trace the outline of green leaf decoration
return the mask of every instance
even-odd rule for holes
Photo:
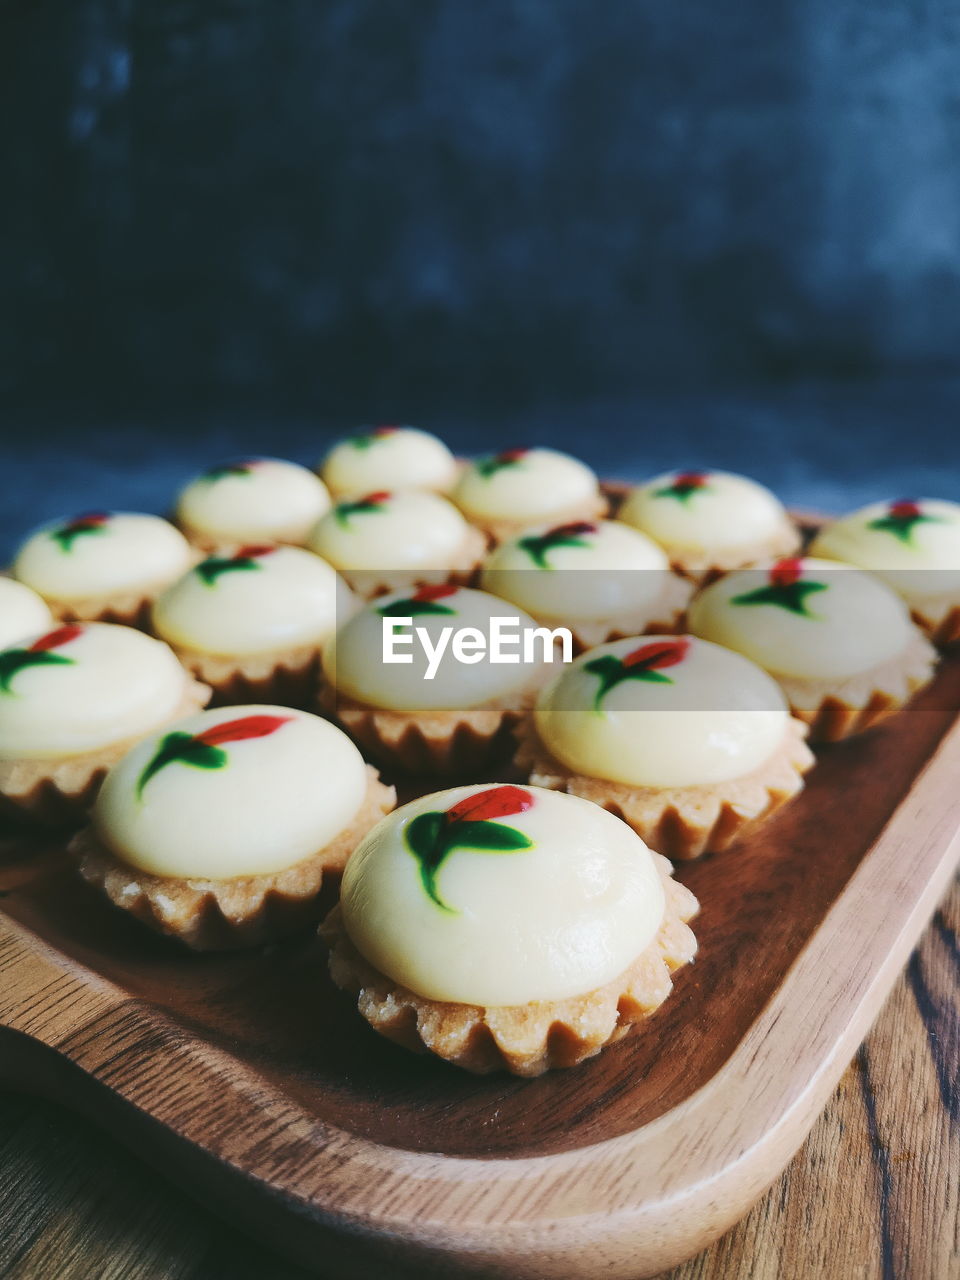
[[[177,762],[196,768],[211,769],[223,768],[228,763],[228,754],[222,748],[202,742],[192,735],[181,731],[174,731],[164,736],[154,756],[142,772],[137,782],[137,795],[140,799],[148,782],[163,768],[170,763]]]
[[[689,500],[697,493],[709,490],[706,473],[700,472],[681,472],[675,476],[674,480],[668,485],[655,490],[653,496],[674,499],[685,505],[689,505]]]
[[[914,546],[913,534],[916,526],[923,523],[942,523],[940,518],[919,513],[912,515],[901,515],[891,514],[871,520],[867,526],[871,529],[890,533],[906,546]]]
[[[600,681],[594,697],[594,711],[602,711],[602,703],[605,697],[614,687],[627,680],[640,680],[651,683],[674,683],[672,679],[658,671],[640,666],[626,667],[615,655],[607,654],[584,664],[584,670],[598,676]]]
[[[807,608],[807,597],[827,589],[827,584],[815,581],[796,581],[791,583],[781,585],[771,584],[731,598],[730,604],[741,606],[769,605],[779,607],[800,616],[813,619],[818,617]]]
[[[577,523],[551,530],[539,536],[531,535],[520,539],[518,543],[519,548],[528,554],[538,569],[553,570],[547,556],[554,548],[563,547],[589,548],[589,544],[582,535],[586,533],[596,532],[596,526],[588,523]]]
[[[108,517],[103,514],[97,513],[87,516],[81,516],[54,530],[50,535],[64,553],[71,553],[76,539],[90,535],[101,535],[106,532],[108,525]]]
[[[215,467],[204,473],[200,478],[203,482],[212,483],[228,477],[246,477],[252,474],[253,468],[249,463],[234,463]]]
[[[263,567],[258,561],[247,557],[231,558],[211,556],[195,566],[195,572],[204,584],[211,587],[215,586],[222,575],[234,571],[244,571],[259,570]]]
[[[475,465],[478,474],[485,479],[490,479],[503,470],[521,465],[529,452],[528,448],[514,448],[478,460]]]
[[[440,897],[437,881],[439,872],[447,858],[459,848],[481,852],[510,853],[532,848],[534,842],[523,833],[502,823],[490,821],[450,821],[444,812],[428,812],[418,816],[406,828],[405,837],[408,847],[418,861],[421,881],[428,896],[437,907],[450,914],[459,914]]]
[[[45,651],[37,652],[19,649],[10,649],[0,653],[0,692],[13,695],[12,681],[19,672],[30,667],[49,666],[75,665],[75,661],[69,657]]]

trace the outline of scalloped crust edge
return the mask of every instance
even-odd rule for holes
[[[817,761],[806,744],[807,725],[791,717],[780,748],[752,773],[723,783],[679,788],[640,787],[572,773],[545,750],[529,716],[518,729],[515,763],[532,784],[562,791],[593,801],[625,821],[652,848],[677,862],[695,859],[707,852],[723,852],[751,833],[804,788],[803,776]]]
[[[160,725],[152,725],[141,734],[82,755],[0,762],[0,815],[14,817],[20,816],[45,825],[61,825],[79,820],[93,803],[108,771],[138,742],[150,734],[200,710],[209,703],[211,691],[206,684],[189,679],[177,711]]]
[[[446,568],[415,570],[361,570],[337,569],[340,575],[351,589],[360,597],[368,600],[386,594],[415,589],[427,585],[453,584],[466,587],[473,583],[488,547],[488,539],[482,530],[469,524],[464,539]]]
[[[915,692],[929,683],[933,676],[938,658],[936,650],[920,632],[916,629],[904,651],[896,657],[865,672],[842,681],[814,680],[775,676],[788,699],[793,715],[809,725],[811,742],[834,742],[865,731],[903,707]]]
[[[777,559],[792,555],[801,549],[802,535],[799,528],[787,517],[781,526],[768,537],[748,548],[711,551],[674,552],[670,558],[674,571],[693,580],[701,589],[725,574],[770,559]]]
[[[665,891],[665,917],[654,940],[622,975],[599,989],[565,1000],[504,1007],[487,1007],[437,1001],[418,996],[369,965],[352,944],[343,927],[339,908],[334,908],[321,927],[320,934],[330,947],[329,968],[334,984],[358,998],[358,1011],[376,1032],[414,1052],[434,1054],[476,1075],[504,1069],[518,1076],[532,1077],[554,1068],[576,1066],[629,1033],[658,1009],[672,990],[672,972],[693,960],[698,943],[687,923],[700,908],[692,893],[673,879],[669,861],[654,853]]]
[[[956,604],[953,599],[949,598],[937,602],[929,601],[922,607],[914,605],[912,611],[913,620],[939,649],[960,641],[960,605]]]
[[[571,632],[575,653],[580,653],[603,643],[634,636],[668,634],[679,634],[683,633],[686,610],[695,591],[694,583],[690,579],[670,570],[659,599],[653,606],[640,612],[597,621],[537,618],[538,624],[552,627],[567,626]]]
[[[212,655],[173,646],[181,663],[213,690],[211,705],[215,707],[259,703],[285,705],[308,710],[314,704],[321,674],[321,647],[315,643],[284,651],[236,657]]]
[[[78,861],[81,876],[118,908],[129,914],[153,931],[177,939],[195,951],[229,950],[259,945],[316,922],[319,914],[319,895],[324,882],[340,876],[350,855],[367,832],[396,806],[395,789],[382,783],[375,769],[367,766],[368,785],[364,801],[351,823],[330,844],[293,866],[269,875],[239,877],[228,880],[166,878],[146,873],[125,863],[103,845],[92,826],[75,835],[68,850]]]
[[[527,529],[548,523],[554,525],[580,520],[586,521],[605,518],[610,508],[609,500],[605,494],[599,492],[582,502],[546,517],[542,517],[527,521],[494,520],[486,521],[476,516],[464,512],[465,516],[471,524],[487,535],[494,545],[512,538]]]

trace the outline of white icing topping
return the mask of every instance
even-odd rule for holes
[[[339,729],[316,716],[284,707],[255,705],[223,708],[191,716],[138,744],[111,770],[95,804],[94,820],[101,838],[122,860],[146,872],[165,877],[219,880],[276,873],[324,849],[353,821],[363,802],[367,787],[366,769],[359,751]],[[168,737],[172,732],[188,736],[210,735],[214,742],[195,744]],[[192,756],[216,767],[202,767],[184,760],[184,752]]]
[[[160,636],[176,647],[225,656],[275,652],[324,642],[353,609],[352,594],[330,565],[310,552],[298,547],[228,547],[203,561],[160,596],[153,606],[153,625]]]
[[[257,459],[239,465],[239,474],[223,468],[223,475],[216,470],[194,480],[181,492],[177,507],[178,520],[191,532],[209,540],[236,541],[274,541],[303,543],[313,525],[330,507],[329,493],[320,479],[306,468],[291,462],[273,459]]]
[[[334,509],[322,518],[310,535],[308,545],[337,568],[347,570],[446,569],[452,565],[470,533],[470,527],[456,508],[444,498],[425,491],[402,490],[391,492],[371,492],[341,500]]]
[[[916,504],[922,519],[910,522],[901,538],[889,527],[871,527],[875,521],[889,521],[893,504],[883,502],[871,504],[829,525],[818,534],[811,547],[813,553],[828,559],[844,561],[875,572],[909,602],[921,607],[924,601],[939,596],[960,596],[960,504],[941,500],[924,499]]]
[[[808,558],[743,570],[726,575],[696,597],[689,609],[689,629],[695,634],[735,650],[777,675],[818,679],[843,679],[869,670],[901,654],[909,643],[913,630],[906,607],[894,593],[876,577],[833,561]],[[742,602],[748,596],[756,602]]]
[[[11,579],[0,577],[0,649],[9,647],[26,637],[35,637],[45,631],[52,630],[55,624],[49,609],[41,597],[28,587]]]
[[[480,521],[509,522],[520,528],[546,522],[559,522],[569,513],[576,514],[599,495],[597,478],[589,467],[569,455],[547,448],[512,451],[476,461],[463,470],[452,497],[467,517]],[[495,466],[496,458],[506,461],[507,465]],[[511,454],[519,455],[512,461],[508,461]]]
[[[557,526],[539,526],[500,545],[489,558],[483,572],[482,585],[491,592],[520,605],[536,617],[557,620],[603,620],[655,606],[663,592],[669,566],[667,556],[657,544],[638,531],[610,520]]]
[[[489,820],[524,836],[530,847],[504,852],[453,846],[435,875],[435,892],[448,909],[435,902],[425,889],[418,860],[407,843],[423,829],[412,826],[425,813],[446,811],[498,790],[496,785],[459,787],[417,799],[380,822],[357,849],[344,874],[341,902],[345,929],[355,946],[373,966],[410,990],[430,999],[497,1007],[566,999],[592,991],[619,977],[652,941],[664,917],[664,890],[649,849],[625,823],[589,801],[536,787],[510,788],[509,793],[532,798],[532,807]]]
[[[542,670],[542,663],[496,663],[489,661],[489,651],[482,661],[466,663],[456,659],[452,643],[447,643],[434,678],[427,680],[428,660],[423,645],[418,641],[397,650],[414,658],[410,664],[386,664],[383,660],[384,618],[381,611],[413,597],[413,591],[378,598],[355,614],[339,631],[324,653],[324,671],[340,692],[369,705],[398,711],[467,708],[481,705],[529,686]],[[403,615],[412,617],[414,627],[425,628],[432,647],[437,645],[443,628],[474,628],[484,637],[489,636],[491,618],[520,619],[511,631],[536,627],[532,619],[519,608],[484,592],[461,588],[425,588],[416,594],[430,596],[439,589],[450,593],[430,601],[445,612]],[[409,626],[396,634],[411,635]],[[512,652],[522,655],[522,642]],[[536,653],[539,659],[543,648],[538,643]]]
[[[703,640],[686,637],[664,636],[627,639],[595,647],[566,668],[540,693],[535,712],[537,731],[550,753],[574,772],[632,785],[658,787],[686,787],[722,782],[751,773],[775,752],[786,732],[788,713],[783,693],[768,674],[739,654]],[[651,669],[654,679],[612,678],[621,673]],[[587,669],[599,660],[610,677],[608,690],[605,674]]]
[[[188,677],[168,646],[129,627],[92,623],[62,628],[52,636],[63,641],[48,646],[39,636],[17,646],[18,650],[36,649],[57,661],[20,666],[7,680],[8,691],[0,690],[0,759],[23,759],[68,756],[89,752],[148,732],[175,715],[186,692]],[[0,673],[9,667],[11,649],[0,655]]]
[[[165,520],[149,514],[115,513],[103,516],[96,515],[50,525],[35,534],[21,547],[13,567],[14,575],[49,600],[69,602],[143,589],[161,588],[183,573],[193,560],[193,552],[183,535]]]
[[[720,471],[697,473],[668,472],[631,491],[617,518],[647,534],[665,548],[679,552],[719,552],[761,545],[787,524],[787,515],[781,503],[767,488],[748,478]],[[679,496],[686,489],[688,497]]]
[[[333,447],[321,466],[321,476],[332,492],[339,495],[360,493],[380,489],[414,488],[447,491],[454,483],[457,472],[456,460],[445,444],[433,435],[414,427],[404,426],[395,428],[369,428]]]

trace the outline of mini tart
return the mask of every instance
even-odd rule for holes
[[[513,448],[475,461],[465,467],[452,494],[453,499],[470,522],[485,531],[496,541],[501,541],[534,526],[596,520],[607,512],[607,502],[601,493],[596,475],[582,462],[566,454],[547,448]]]
[[[671,973],[694,958],[697,943],[686,923],[699,909],[693,895],[672,880],[670,864],[609,813],[576,798],[531,787],[485,784],[430,794],[403,807],[379,825],[358,848],[344,876],[340,906],[325,920],[321,933],[330,946],[330,971],[336,985],[358,997],[358,1009],[375,1031],[418,1053],[430,1052],[475,1074],[504,1069],[521,1076],[536,1076],[551,1068],[575,1066],[620,1038],[650,1016],[671,993]]]
[[[395,805],[395,792],[381,783],[345,735],[321,718],[285,707],[256,705],[202,712],[139,744],[111,771],[98,797],[91,824],[72,844],[83,877],[115,905],[155,931],[178,939],[194,950],[216,950],[258,945],[319,919],[318,895],[326,879],[338,879],[358,841]]]
[[[620,508],[616,518],[648,535],[666,551],[675,569],[698,581],[766,559],[788,556],[800,547],[801,537],[781,503],[767,488],[745,477],[720,471],[689,471],[666,473],[631,491]]]
[[[146,627],[150,605],[157,595],[195,562],[197,554],[181,533],[169,522],[153,515],[129,513],[90,513],[40,529],[21,546],[13,565],[13,575],[43,597],[57,617],[65,621],[103,621]]]
[[[739,654],[693,637],[665,636],[641,641],[629,639],[599,646],[578,658],[541,691],[534,713],[519,729],[516,764],[533,783],[592,800],[623,819],[649,844],[673,859],[686,860],[727,849],[767,819],[804,786],[802,776],[815,761],[804,741],[807,726],[789,715],[784,694],[770,676]]]
[[[216,703],[224,705],[253,700],[281,702],[304,706],[314,698],[323,646],[355,606],[351,593],[330,565],[310,552],[296,547],[263,545],[226,547],[202,561],[158,598],[152,612],[153,631],[173,648],[187,668],[212,687]]]
[[[30,638],[54,629],[55,620],[48,606],[38,594],[23,584],[7,577],[0,576],[0,649],[10,647],[24,638]]]
[[[485,589],[522,607],[538,621],[551,626],[564,623],[571,631],[580,651],[616,637],[677,631],[693,589],[689,581],[671,572],[666,553],[642,533],[616,521],[577,522],[532,529],[501,544],[487,558],[480,581]]]
[[[906,499],[868,505],[826,526],[812,542],[811,553],[829,560],[840,560],[874,572],[906,601],[918,626],[940,647],[960,640],[960,504],[948,501]]]
[[[137,741],[158,728],[205,705],[210,690],[192,679],[167,646],[130,628],[101,623],[69,624],[0,652],[0,812],[20,813],[47,824],[68,821],[84,811],[92,802],[109,768]]]
[[[459,469],[456,460],[445,444],[434,435],[412,426],[381,425],[367,428],[335,445],[320,464],[319,472],[330,492],[339,497],[380,490],[419,489],[447,493],[454,486]]]
[[[214,468],[190,482],[179,494],[176,505],[176,520],[192,543],[209,552],[226,543],[274,543],[303,545],[314,524],[331,506],[330,496],[323,482],[310,470],[292,462],[275,459],[250,459]]]
[[[467,583],[476,572],[488,543],[484,535],[468,523],[453,504],[435,493],[413,490],[380,490],[341,500],[317,523],[308,540],[308,547],[335,567],[353,589],[366,598],[450,581]]]
[[[536,627],[532,619],[513,605],[480,591],[450,585],[420,588],[412,594],[383,596],[358,611],[340,630],[323,655],[324,681],[321,693],[321,708],[336,719],[371,757],[407,774],[460,775],[482,770],[509,752],[510,730],[531,707],[537,690],[553,669],[543,657],[543,645],[538,641],[532,662],[494,663],[486,656],[478,663],[460,663],[449,643],[432,678],[426,678],[428,664],[424,648],[404,625],[395,632],[402,641],[394,651],[414,659],[408,664],[384,663],[385,626],[394,618],[410,618],[414,627],[422,628],[435,646],[443,629],[471,627],[488,636],[493,618],[508,618],[516,635]]]
[[[832,741],[863,731],[904,705],[915,691],[930,681],[935,670],[936,652],[911,621],[905,603],[877,577],[839,563],[812,558],[792,558],[766,566],[730,573],[698,594],[688,613],[691,632],[741,653],[768,671],[784,689],[794,715],[809,725],[811,740]]]

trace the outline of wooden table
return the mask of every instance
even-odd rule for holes
[[[713,1247],[669,1274],[669,1280],[874,1280],[949,1280],[960,1273],[960,881],[956,882],[878,1020],[800,1153],[750,1215]],[[122,1148],[63,1111],[37,1100],[0,1095],[0,1275],[6,1280],[301,1280],[307,1274],[258,1248],[188,1202]]]

